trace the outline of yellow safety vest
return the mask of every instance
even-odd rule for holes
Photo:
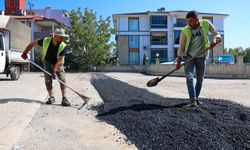
[[[199,21],[203,32],[205,44],[205,47],[208,47],[209,45],[208,37],[209,31],[209,24],[208,20],[202,19],[204,20],[201,20]],[[185,36],[186,36],[185,51],[187,52],[191,39],[192,34],[189,25],[187,25],[182,29]]]
[[[42,62],[44,63],[45,62],[45,58],[48,50],[49,45],[52,39],[51,37],[45,37],[43,41],[42,50],[41,54],[42,56]],[[57,56],[58,58],[59,55],[64,49],[66,45],[64,42],[60,42],[62,43],[59,45]]]

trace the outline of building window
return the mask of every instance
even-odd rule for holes
[[[129,18],[129,31],[139,31],[139,18]]]
[[[161,49],[151,49],[151,59],[156,59],[156,54],[158,53],[160,58],[160,62],[164,61],[168,61],[168,50],[166,49],[159,48]]]
[[[168,38],[167,32],[151,32],[151,45],[167,45],[168,43],[168,39],[167,36]]]
[[[181,31],[180,30],[176,30],[175,32],[174,30],[174,44],[179,44],[179,42]]]
[[[181,18],[177,18],[176,21],[176,25],[175,23],[174,27],[183,27],[187,25],[186,20],[187,19]]]
[[[138,65],[139,63],[139,52],[131,52],[130,50],[129,55],[129,64],[134,65]]]
[[[132,65],[139,64],[139,36],[129,36],[129,64],[134,64]]]
[[[213,22],[213,17],[207,16],[203,16],[202,19],[205,19],[211,22],[212,24]]]
[[[167,45],[167,37],[161,37],[155,36],[151,38],[151,45]]]
[[[133,48],[131,49],[135,48],[139,48],[139,36],[129,36],[129,47],[130,49]]]
[[[167,16],[151,16],[151,28],[167,28]]]

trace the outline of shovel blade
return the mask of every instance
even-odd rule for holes
[[[159,81],[159,77],[157,78],[151,79],[151,80],[147,82],[147,86],[150,87],[156,86],[160,80]]]

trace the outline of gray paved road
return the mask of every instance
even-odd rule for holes
[[[100,122],[96,117],[97,112],[91,109],[103,102],[97,91],[90,82],[92,74],[88,73],[67,74],[66,78],[69,84],[77,90],[86,95],[92,97],[92,101],[87,106],[80,110],[76,110],[82,105],[82,100],[72,92],[68,91],[68,93],[72,106],[68,108],[60,106],[61,97],[58,83],[55,84],[56,105],[47,106],[43,104],[47,97],[44,85],[44,81],[41,73],[26,73],[21,76],[20,80],[16,81],[6,80],[2,74],[0,77],[0,123],[0,149],[8,149],[12,147],[27,149],[136,149],[135,145],[126,144],[126,136],[122,134],[115,127],[104,122]],[[250,84],[250,80],[226,80],[206,79],[202,90],[201,97],[206,98],[225,99],[239,103],[250,107],[250,101],[248,100],[250,96],[249,90]],[[149,91],[165,97],[182,98],[187,98],[187,92],[184,78],[174,77],[168,77],[156,87],[152,88],[145,87],[146,82],[154,77],[140,74],[130,73],[105,73],[105,75],[124,82],[139,88],[143,88]]]

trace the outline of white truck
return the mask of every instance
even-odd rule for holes
[[[0,16],[0,74],[6,74],[7,78],[10,75],[11,80],[18,80],[20,76],[21,72],[29,67],[29,62],[26,60],[22,60],[21,55],[25,48],[31,41],[31,28],[17,20],[12,18],[9,16]],[[29,54],[28,57],[30,57]]]

